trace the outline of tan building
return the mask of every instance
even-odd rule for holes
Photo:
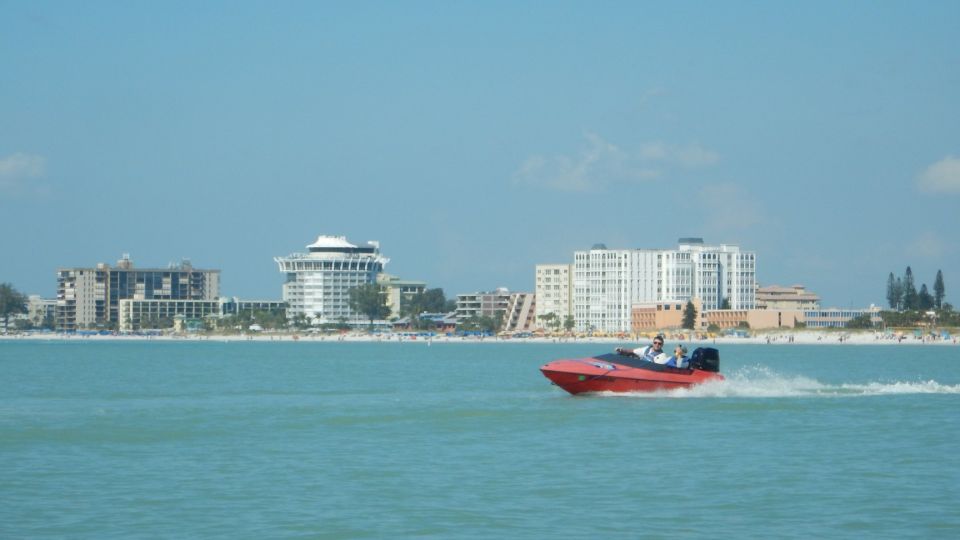
[[[503,319],[502,330],[509,332],[530,332],[536,328],[535,313],[535,295],[532,293],[511,293]]]
[[[820,309],[819,303],[820,299],[817,294],[806,291],[804,285],[795,285],[788,287],[776,285],[757,287],[756,296],[756,309],[807,310],[816,310]]]
[[[646,331],[666,329],[680,329],[683,324],[683,318],[686,302],[673,301],[634,305],[631,311],[631,332],[635,333]],[[698,298],[693,298],[692,301],[697,312],[696,328],[707,327],[703,324],[704,316],[701,308],[702,304]]]
[[[819,297],[804,290],[801,285],[790,287],[773,286],[757,289],[758,304],[766,293],[766,308],[760,309],[701,310],[699,298],[692,299],[698,314],[695,329],[705,331],[712,326],[722,330],[741,327],[745,323],[751,330],[765,330],[783,328],[794,328],[801,323],[809,328],[845,327],[848,321],[864,314],[869,314],[874,325],[881,324],[880,308],[875,306],[865,309],[819,309],[802,309],[796,306],[819,305]],[[650,304],[638,304],[633,306],[631,316],[631,332],[636,333],[682,328],[684,303],[678,302],[659,302]]]
[[[387,295],[386,304],[390,311],[389,319],[396,320],[405,314],[405,309],[413,298],[420,294],[424,293],[426,289],[426,283],[422,281],[403,280],[395,276],[385,273],[379,273],[376,278],[376,283],[381,286],[385,287]]]
[[[799,310],[760,309],[752,310],[718,310],[706,312],[704,320],[704,329],[714,325],[720,329],[736,328],[745,323],[754,330],[781,328],[794,328],[798,322],[804,322],[804,312]]]
[[[718,310],[702,311],[700,300],[695,297],[692,301],[697,312],[696,330],[706,331],[713,324],[719,329],[736,328],[745,323],[752,329],[793,328],[799,322],[804,322],[804,312],[797,310],[772,310],[768,309],[732,310]],[[635,305],[632,310],[631,329],[634,333],[682,328],[685,302],[660,302],[652,304]]]

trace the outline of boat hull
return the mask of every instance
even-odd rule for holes
[[[723,376],[718,373],[696,369],[685,369],[673,368],[648,362],[631,362],[632,365],[616,362],[603,357],[556,360],[545,365],[540,368],[545,377],[571,394],[599,392],[653,392],[684,388],[710,381],[723,380]]]

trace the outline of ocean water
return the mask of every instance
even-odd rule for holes
[[[721,370],[729,380],[691,390],[659,394],[572,396],[549,384],[537,368],[551,359],[586,356],[613,348],[605,344],[249,342],[100,342],[79,340],[48,342],[0,341],[0,538],[641,538],[960,538],[960,346],[722,345]]]

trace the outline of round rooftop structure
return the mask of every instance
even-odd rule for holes
[[[333,248],[336,249],[347,249],[356,248],[358,247],[346,241],[346,236],[338,236],[320,235],[314,243],[307,246],[306,247],[311,250],[325,250]]]

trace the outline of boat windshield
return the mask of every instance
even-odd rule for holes
[[[605,354],[592,357],[604,362],[622,365],[655,371],[689,373],[692,369],[682,368],[678,368],[664,365],[645,360],[640,357],[629,355],[623,355],[612,353]]]

